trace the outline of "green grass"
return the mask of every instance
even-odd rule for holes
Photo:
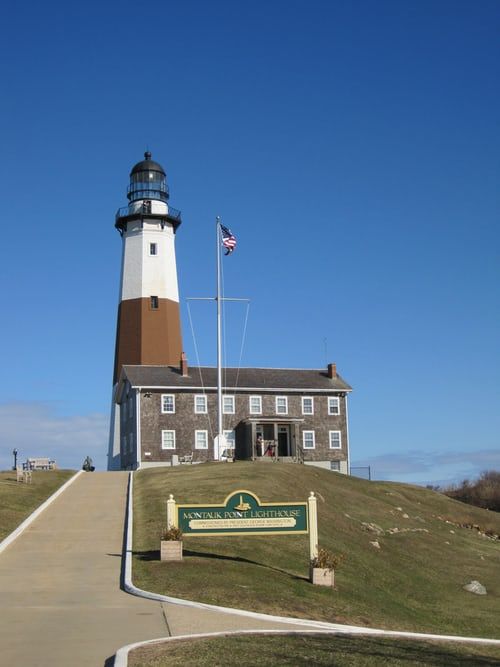
[[[419,487],[394,483],[370,482],[306,466],[233,463],[144,470],[134,476],[134,583],[141,588],[177,597],[261,612],[399,630],[499,638],[500,598],[500,541],[481,536],[478,531],[459,527],[455,524],[476,524],[499,535],[500,515],[457,502],[441,494]],[[264,502],[305,500],[312,489],[318,497],[319,544],[347,557],[336,573],[335,590],[312,586],[308,580],[308,536],[186,537],[184,541],[184,563],[165,563],[159,561],[159,540],[166,518],[166,500],[171,492],[179,503],[221,503],[229,493],[241,488],[253,491]],[[487,588],[488,596],[477,596],[463,590],[463,585],[475,578]],[[366,529],[362,522],[376,524],[384,533],[379,535]],[[380,550],[371,545],[371,541],[378,541]],[[395,528],[401,532],[390,534],[389,530]]]
[[[129,654],[128,667],[212,667],[234,665],[245,667],[303,667],[314,665],[319,667],[336,665],[344,667],[406,667],[413,666],[494,667],[499,665],[499,653],[490,647],[465,646],[456,644],[364,637],[306,635],[294,636],[270,636],[255,635],[173,642],[137,649]]]
[[[0,472],[0,542],[8,535],[21,523],[40,505],[66,481],[75,474],[75,471],[67,470],[56,470],[52,471],[45,471],[33,472],[31,485],[16,481],[16,472]]]

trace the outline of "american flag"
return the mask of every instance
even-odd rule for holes
[[[225,255],[232,253],[236,246],[237,241],[235,237],[229,229],[221,224],[220,226],[222,235],[222,244],[226,249]]]

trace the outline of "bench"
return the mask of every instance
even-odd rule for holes
[[[193,453],[191,453],[191,454],[183,456],[179,456],[179,464],[192,464],[193,460]]]
[[[32,481],[32,474],[31,470],[24,470],[21,466],[17,466],[16,469],[16,481],[19,482],[31,483]]]

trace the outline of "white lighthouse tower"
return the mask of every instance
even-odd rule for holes
[[[175,233],[181,222],[181,213],[168,205],[169,194],[165,172],[161,165],[151,159],[151,152],[145,152],[143,160],[132,167],[127,194],[129,205],[117,211],[115,225],[120,233],[123,245],[120,296],[118,312],[113,383],[113,395],[123,365],[168,365],[179,366],[182,352],[178,286],[175,251]],[[117,407],[112,400],[108,469],[113,470],[120,469],[119,417]]]

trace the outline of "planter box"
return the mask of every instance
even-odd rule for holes
[[[183,545],[182,541],[170,540],[161,540],[161,561],[183,561]]]
[[[334,571],[330,569],[324,568],[310,567],[310,580],[312,584],[317,585],[332,587],[334,586]]]

